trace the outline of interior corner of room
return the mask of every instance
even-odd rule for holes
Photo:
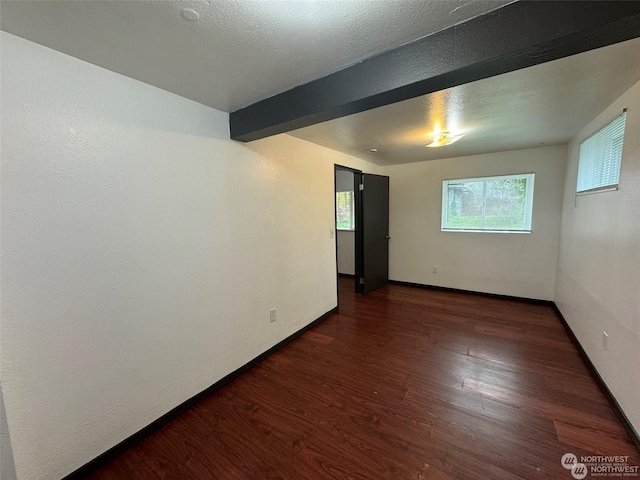
[[[171,58],[172,78],[167,74],[169,49],[147,58],[148,69],[124,45],[128,22],[148,15],[139,2],[88,2],[74,9],[66,2],[2,2],[1,62],[2,156],[1,199],[2,314],[1,333],[2,479],[58,479],[72,473],[229,376],[244,370],[337,310],[339,275],[365,282],[358,251],[360,174],[386,178],[388,193],[386,281],[546,302],[555,306],[636,437],[640,427],[640,119],[640,39],[635,37],[546,62],[444,88],[245,143],[230,137],[230,115],[296,90],[367,58],[376,58],[421,37],[419,24],[404,37],[330,61],[320,70],[310,61],[298,78],[293,70],[247,81],[248,73],[228,58],[225,72],[187,63],[179,54]],[[482,204],[457,228],[443,228],[447,182],[530,175],[531,195],[521,194],[523,227],[487,227],[486,180]],[[624,111],[626,126],[615,187],[592,194],[577,195],[581,145]],[[169,5],[148,5],[148,14],[160,23]],[[265,53],[256,42],[242,63],[258,62]],[[227,32],[236,42],[228,45],[230,58],[243,52],[242,40]],[[255,136],[288,123],[283,120],[242,134]],[[450,195],[458,210],[473,188]],[[430,143],[453,138],[457,128],[460,139],[443,147],[427,148]],[[457,25],[463,23],[462,11],[442,16]],[[141,40],[140,52],[159,51]],[[103,23],[115,31],[90,31]],[[295,59],[303,61],[308,52],[295,50]],[[203,63],[210,53],[193,50]],[[180,29],[191,14],[180,13]],[[149,26],[149,39],[161,34]],[[275,48],[274,59],[286,63]]]

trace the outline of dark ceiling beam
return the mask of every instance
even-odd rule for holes
[[[375,56],[331,74],[241,109],[230,114],[231,139],[247,142],[416,97],[448,88],[565,57],[640,36],[640,1],[518,1],[460,24]]]

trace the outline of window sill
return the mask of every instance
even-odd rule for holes
[[[592,189],[578,192],[576,192],[576,196],[580,196],[606,192],[615,191],[619,190],[619,188],[618,184],[614,185],[613,185],[602,187]]]
[[[530,230],[498,230],[476,229],[449,229],[441,228],[441,232],[465,233],[488,233],[511,234],[530,234],[533,232]]]
[[[355,232],[355,229],[343,229],[337,228],[336,230],[339,232]]]

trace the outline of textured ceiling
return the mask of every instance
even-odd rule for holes
[[[0,1],[0,26],[3,30],[224,111],[232,111],[320,77],[368,57],[507,4],[510,0],[485,1],[401,0],[221,0],[160,1],[113,0],[58,1]],[[301,129],[291,135],[380,164],[401,163],[563,143],[640,78],[640,39],[597,50]],[[458,143],[442,148],[424,148],[437,124],[440,128],[461,129],[466,135]],[[198,21],[187,21],[181,14],[186,7],[198,13]],[[365,153],[368,148],[378,148],[377,155]]]
[[[510,2],[506,0],[484,1],[440,0],[288,0],[96,1],[61,1],[1,0],[0,5],[0,27],[6,31],[111,70],[156,86],[224,111],[232,111],[325,75],[373,55],[466,20]],[[187,21],[180,15],[183,8],[194,9],[199,15],[199,21]]]
[[[442,91],[293,131],[291,135],[382,165],[404,163],[550,145],[566,143],[593,118],[640,79],[640,38],[629,41]],[[466,135],[455,144],[439,148],[426,148],[437,125],[442,129],[460,130]],[[378,148],[377,154],[365,153],[369,148]]]

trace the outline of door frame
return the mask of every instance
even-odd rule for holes
[[[354,289],[355,293],[362,293],[362,287],[360,283],[362,276],[363,257],[362,240],[362,216],[361,211],[362,207],[361,194],[359,186],[362,181],[362,171],[357,169],[337,164],[334,164],[334,208],[333,212],[334,222],[336,261],[336,272],[338,303],[339,305],[339,288],[338,284],[339,280],[338,263],[338,239],[337,218],[336,214],[337,210],[337,201],[336,197],[337,187],[337,174],[338,170],[353,172],[354,182],[354,212],[355,216],[354,249],[355,254],[354,277]]]

